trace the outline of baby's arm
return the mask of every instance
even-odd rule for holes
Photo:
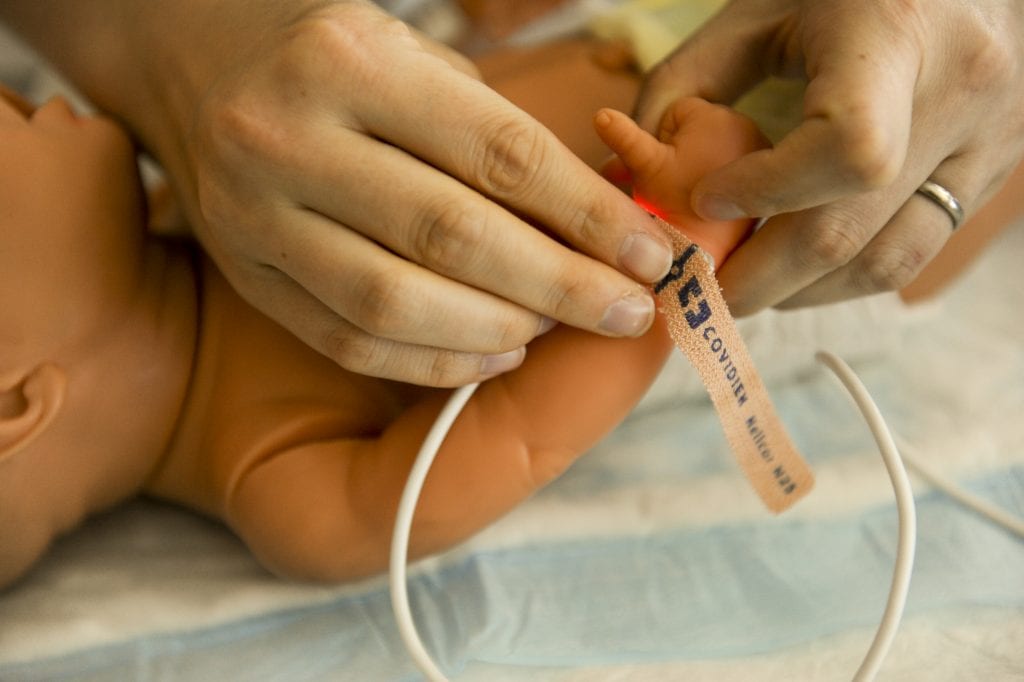
[[[620,422],[640,399],[658,373],[671,347],[661,319],[640,339],[608,339],[563,326],[532,342],[525,363],[518,369],[484,383],[468,403],[449,434],[426,481],[413,527],[411,555],[420,556],[454,545],[502,515],[557,476]],[[230,505],[229,520],[265,564],[283,575],[307,579],[344,580],[377,572],[385,568],[396,505],[416,452],[448,395],[437,393],[408,409],[377,438],[311,443],[281,454],[251,470],[240,483]],[[739,147],[760,142],[737,113],[697,100],[683,100],[667,119],[660,141],[639,129],[626,115],[605,110],[594,121],[603,139],[623,157],[644,200],[679,222],[675,224],[704,245],[719,264],[749,229],[749,221],[720,224],[701,223],[688,210],[688,189],[701,175],[749,150]]]
[[[491,523],[551,480],[625,417],[656,376],[667,354],[670,344],[660,323],[641,339],[614,340],[561,326],[531,344],[526,362],[517,370],[485,382],[472,397],[449,434],[428,477],[415,519],[411,555],[420,556],[449,547]],[[292,578],[339,581],[379,572],[386,566],[388,547],[397,503],[416,452],[448,395],[437,393],[406,410],[379,438],[312,443],[285,452],[251,470],[239,484],[229,509],[229,521],[266,566]]]

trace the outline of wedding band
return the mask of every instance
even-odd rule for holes
[[[949,216],[952,221],[952,230],[955,231],[964,220],[964,211],[961,204],[950,191],[941,185],[930,180],[926,180],[915,192],[927,198],[943,209]]]

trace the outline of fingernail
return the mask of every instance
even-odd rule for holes
[[[705,195],[698,198],[696,208],[699,215],[705,219],[714,220],[732,220],[747,217],[747,214],[735,204],[729,200],[719,195]]]
[[[485,376],[491,376],[509,371],[521,365],[525,357],[526,351],[525,346],[514,350],[503,353],[483,356],[480,369],[481,374]]]
[[[670,247],[666,244],[645,233],[637,233],[626,238],[620,251],[620,265],[636,277],[645,282],[654,282],[659,280],[667,274],[672,264],[672,253]]]
[[[599,324],[599,328],[610,334],[621,336],[636,336],[644,332],[652,322],[654,310],[654,303],[651,297],[646,295],[631,295],[609,306]]]
[[[555,327],[558,321],[546,316],[542,316],[541,319],[536,336],[540,336],[546,333]]]

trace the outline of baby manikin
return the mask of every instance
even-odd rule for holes
[[[336,366],[242,301],[198,245],[157,237],[148,232],[146,197],[137,174],[135,150],[126,134],[109,119],[77,116],[61,98],[37,108],[5,90],[0,101],[0,311],[0,586],[10,583],[30,568],[54,539],[94,513],[140,494],[167,500],[220,520],[238,534],[262,564],[279,575],[302,580],[343,581],[384,570],[395,509],[413,457],[449,393],[357,375]],[[652,382],[669,352],[670,342],[660,319],[644,337],[623,341],[559,326],[530,344],[522,367],[482,384],[451,432],[426,483],[413,531],[413,556],[439,551],[468,537],[547,484],[623,419]],[[750,228],[749,222],[702,224],[690,211],[687,190],[703,173],[765,144],[753,123],[726,108],[689,98],[669,108],[657,139],[637,128],[627,116],[607,109],[595,117],[596,133],[625,161],[638,197],[703,245],[720,264]]]

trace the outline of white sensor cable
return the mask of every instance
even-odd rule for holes
[[[924,464],[923,460],[907,442],[896,436],[904,463],[910,471],[960,504],[1023,539],[1024,539],[1024,519],[1014,515],[1006,510],[952,483]]]
[[[890,430],[866,388],[850,367],[838,357],[825,351],[819,351],[815,357],[836,375],[850,394],[868,425],[879,449],[892,485],[897,504],[898,526],[897,552],[891,585],[885,611],[870,648],[853,678],[854,682],[869,682],[874,679],[888,652],[901,620],[910,584],[916,545],[916,510],[909,480]]]
[[[416,665],[430,682],[447,682],[447,679],[427,652],[420,638],[409,606],[406,568],[410,534],[414,512],[428,472],[450,428],[480,383],[474,383],[460,388],[453,392],[428,433],[415,459],[399,502],[390,551],[390,591],[394,616],[406,648]]]
[[[880,624],[873,641],[853,680],[857,682],[869,682],[874,679],[890,647],[902,616],[912,571],[916,537],[916,516],[912,493],[907,475],[888,427],[866,389],[848,365],[833,354],[821,351],[815,357],[836,374],[863,414],[878,445],[895,493],[899,522],[897,554],[887,604]],[[410,533],[415,508],[428,472],[450,428],[479,384],[470,384],[454,392],[429,431],[416,457],[399,503],[391,546],[389,583],[394,616],[405,646],[415,664],[430,682],[449,682],[425,649],[420,638],[409,606],[406,567]]]

